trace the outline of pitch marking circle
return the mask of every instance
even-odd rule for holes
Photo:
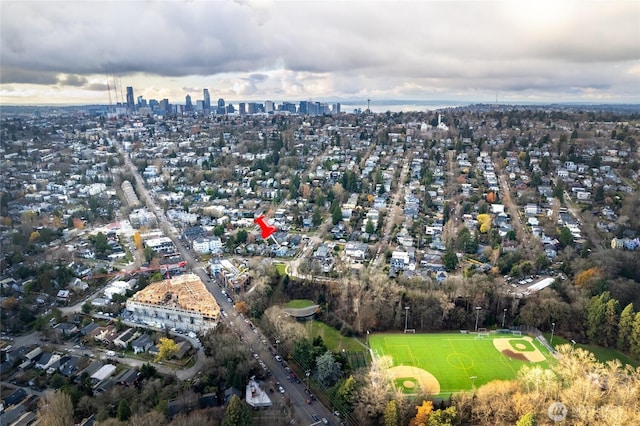
[[[460,369],[468,369],[474,366],[474,360],[466,354],[456,352],[448,355],[447,357],[447,361],[452,367]]]

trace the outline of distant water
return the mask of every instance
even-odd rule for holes
[[[396,112],[434,111],[433,110],[452,108],[468,105],[471,103],[459,102],[449,102],[443,101],[437,102],[423,101],[390,101],[374,102],[372,101],[370,105],[371,111],[375,113]],[[358,108],[364,112],[367,108],[367,101],[362,102],[349,102],[341,103],[341,112],[351,113]]]

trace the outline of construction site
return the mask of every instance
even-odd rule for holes
[[[173,328],[197,332],[204,332],[215,327],[220,314],[220,309],[215,299],[206,288],[204,284],[196,274],[185,274],[151,284],[142,290],[134,294],[127,302],[127,310],[132,312],[134,321],[159,328]]]

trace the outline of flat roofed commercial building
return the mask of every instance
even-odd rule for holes
[[[135,320],[162,328],[167,327],[176,328],[191,331],[202,332],[215,327],[220,314],[220,309],[216,301],[206,288],[204,284],[196,274],[185,274],[151,284],[131,297],[127,302],[127,310],[131,311]]]

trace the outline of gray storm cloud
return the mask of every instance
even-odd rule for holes
[[[304,91],[304,80],[316,75],[325,76],[327,86],[341,93],[357,93],[367,88],[392,94],[409,88],[426,94],[444,88],[450,90],[574,90],[581,87],[612,91],[622,94],[639,93],[640,35],[640,3],[623,1],[567,2],[459,2],[455,1],[403,2],[259,2],[245,1],[197,2],[5,2],[1,4],[0,82],[97,87],[83,76],[109,73],[123,75],[138,73],[169,77],[218,75],[239,72],[236,93],[253,94],[268,86],[275,90]],[[279,83],[267,72],[276,68],[290,71]]]

